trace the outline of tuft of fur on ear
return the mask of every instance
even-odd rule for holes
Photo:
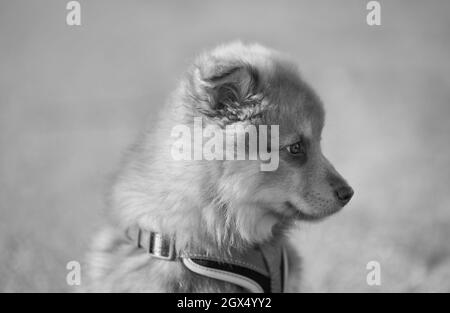
[[[253,119],[259,117],[262,112],[262,103],[263,97],[259,90],[259,81],[257,71],[250,65],[243,63],[221,62],[216,60],[206,59],[194,69],[193,78],[193,86],[197,103],[196,109],[202,114],[207,117],[220,120],[226,124],[241,121]]]

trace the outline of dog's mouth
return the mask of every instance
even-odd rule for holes
[[[319,221],[337,212],[342,208],[340,207],[335,210],[332,210],[324,211],[318,214],[310,214],[306,213],[299,208],[290,202],[288,201],[286,202],[285,203],[286,207],[292,216],[294,218],[298,220],[309,221]]]

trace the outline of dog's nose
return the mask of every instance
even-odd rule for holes
[[[351,187],[347,186],[342,186],[338,188],[337,188],[335,192],[336,196],[342,205],[345,205],[349,202],[352,197],[354,193],[353,189]]]

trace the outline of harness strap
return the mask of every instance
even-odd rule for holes
[[[211,261],[198,259],[182,258],[182,262],[187,268],[193,272],[203,276],[223,281],[237,285],[253,293],[270,293],[270,278],[244,267],[240,267],[233,265]]]

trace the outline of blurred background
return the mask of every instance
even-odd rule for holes
[[[220,43],[238,39],[249,42],[257,42],[288,53],[298,61],[304,76],[323,98],[327,111],[327,123],[323,136],[324,152],[355,189],[355,197],[341,213],[317,224],[300,224],[292,237],[304,257],[303,291],[409,292],[450,291],[450,157],[449,153],[450,117],[450,1],[381,1],[381,26],[367,26],[366,0],[327,1],[120,1],[80,0],[82,26],[66,26],[66,0],[42,1],[0,0],[0,291],[21,292],[72,291],[66,283],[66,263],[74,259],[82,262],[92,234],[102,222],[103,195],[109,178],[117,167],[121,155],[151,115],[161,107],[182,73],[197,54]],[[366,263],[377,260],[381,266],[381,286],[368,286]]]

